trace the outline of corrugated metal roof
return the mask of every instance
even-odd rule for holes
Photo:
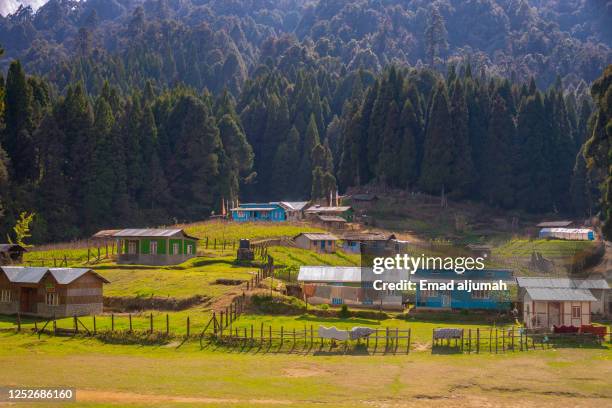
[[[101,230],[96,233],[93,236],[92,234],[92,238],[108,238],[113,237],[116,233],[120,231],[121,230],[114,229],[111,229],[107,230]]]
[[[535,226],[542,228],[547,227],[566,227],[572,224],[573,222],[569,220],[563,220],[561,221],[545,221],[541,222]]]
[[[294,239],[302,235],[311,240],[328,240],[335,241],[333,240],[338,240],[340,239],[331,234],[327,233],[300,233],[294,237]]]
[[[325,222],[341,222],[346,223],[346,220],[343,218],[339,216],[328,216],[320,215],[319,214],[318,219]]]
[[[306,211],[308,213],[331,212],[344,212],[352,209],[351,208],[350,206],[325,207],[321,206],[311,206],[313,207],[309,207]]]
[[[48,271],[48,268],[42,267],[33,267],[11,266],[2,266],[1,268],[5,273],[10,282],[17,283],[38,283],[42,278]]]
[[[529,288],[557,288],[580,289],[609,289],[609,286],[606,280],[602,279],[582,279],[560,278],[549,278],[527,277],[517,277],[517,282],[520,287]]]
[[[60,284],[69,284],[89,272],[92,273],[106,283],[110,282],[92,270],[87,268],[57,268],[35,267],[11,266],[2,266],[0,267],[4,272],[11,283],[25,283],[38,284],[47,273],[51,273],[55,280]]]
[[[189,235],[185,233],[183,229],[177,228],[164,229],[160,228],[153,228],[151,229],[124,229],[120,230],[112,235],[115,237],[172,237],[182,233],[184,237],[197,240],[198,238]]]
[[[530,287],[525,289],[533,301],[595,301],[597,300],[588,289],[550,288],[546,288]]]
[[[343,267],[321,266],[301,266],[298,277],[298,281],[315,282],[343,282],[350,283],[361,282],[361,267]]]
[[[286,206],[288,209],[298,211],[303,210],[306,205],[308,205],[308,201],[302,202],[293,202],[283,201],[279,203],[282,206]]]
[[[389,235],[381,233],[359,233],[357,232],[353,233],[349,233],[345,233],[342,237],[343,240],[352,241],[387,241],[391,239],[396,239],[394,234]]]
[[[278,208],[268,207],[236,207],[238,208],[233,208],[229,211],[258,211],[267,212],[272,211],[277,209]]]

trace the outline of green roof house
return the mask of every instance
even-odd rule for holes
[[[191,258],[196,257],[197,243],[197,238],[188,235],[181,229],[124,229],[116,232],[112,235],[117,241],[118,253],[117,262],[119,264],[167,265],[173,265],[182,263]]]

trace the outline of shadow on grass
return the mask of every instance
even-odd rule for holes
[[[350,318],[328,317],[319,317],[312,315],[301,315],[294,320],[299,321],[316,322],[320,324],[344,323],[359,324],[375,325],[379,325],[382,323],[380,321],[372,319],[356,318]]]

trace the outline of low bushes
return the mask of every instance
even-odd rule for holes
[[[123,330],[121,331],[107,331],[99,332],[96,336],[97,339],[102,342],[108,344],[131,345],[137,344],[140,345],[164,345],[169,343],[173,339],[173,335],[167,335],[166,333],[156,332],[151,333],[149,332]]]

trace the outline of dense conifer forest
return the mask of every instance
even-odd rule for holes
[[[0,43],[4,48],[0,78],[0,234],[6,235],[21,212],[34,213],[33,242],[74,239],[102,228],[154,225],[201,219],[220,210],[222,200],[320,199],[336,188],[377,185],[483,202],[502,209],[583,217],[596,213],[612,218],[610,176],[612,125],[612,50],[611,5],[605,2],[493,0],[445,1],[236,0],[232,1],[182,0],[51,0],[35,12],[25,6],[0,19]]]

